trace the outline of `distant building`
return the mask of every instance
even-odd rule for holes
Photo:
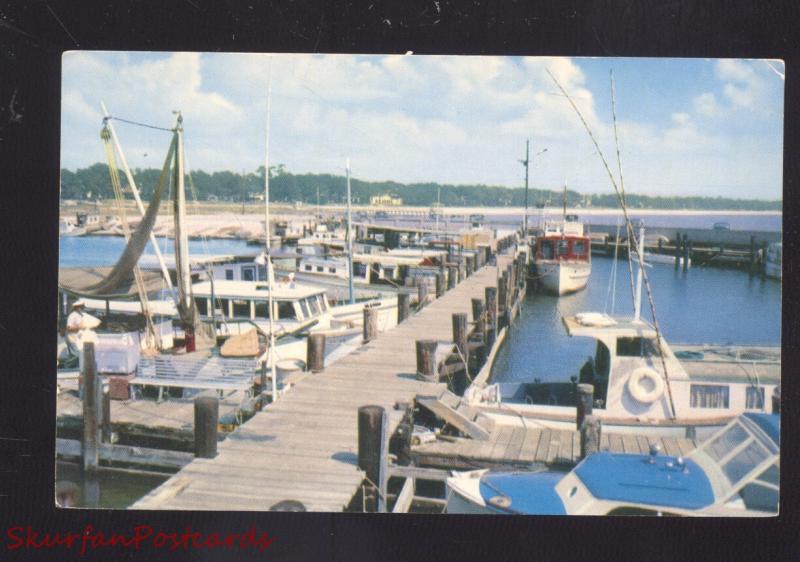
[[[376,206],[401,206],[403,203],[402,199],[398,196],[394,194],[384,194],[371,197],[370,201],[371,205]]]
[[[265,199],[265,194],[260,192],[254,192],[256,193],[251,192],[250,194],[249,192],[249,199],[255,201],[264,201]]]

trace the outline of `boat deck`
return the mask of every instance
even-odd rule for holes
[[[257,414],[220,443],[217,456],[212,459],[195,459],[166,482],[134,504],[132,509],[223,510],[267,510],[281,500],[298,500],[310,511],[341,511],[348,506],[364,480],[364,474],[357,466],[358,438],[358,407],[370,404],[382,406],[387,411],[388,435],[393,434],[405,411],[393,409],[396,402],[411,403],[417,394],[438,395],[444,390],[445,384],[420,381],[416,375],[415,340],[422,337],[452,343],[452,313],[471,311],[471,298],[484,296],[485,287],[496,285],[497,268],[486,266],[406,320],[319,373],[305,377],[288,393]],[[498,256],[498,266],[503,269],[510,261],[510,257]]]
[[[757,346],[698,345],[672,345],[671,348],[678,358],[692,381],[729,381],[741,378],[743,382],[758,381],[762,384],[779,384],[781,376],[781,347]]]

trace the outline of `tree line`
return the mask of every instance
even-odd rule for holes
[[[482,185],[441,185],[433,182],[406,184],[389,181],[366,181],[351,179],[353,204],[369,204],[370,198],[377,195],[392,194],[401,198],[406,206],[430,206],[440,199],[442,206],[523,206],[525,198],[524,189]],[[327,174],[295,174],[288,172],[282,164],[270,168],[270,200],[278,202],[294,203],[298,201],[308,204],[340,204],[346,201],[346,177]],[[208,173],[201,170],[192,171],[186,178],[187,188],[193,187],[199,201],[213,200],[242,202],[252,200],[264,192],[264,166],[253,172],[239,174],[228,171]],[[665,209],[738,210],[782,210],[782,201],[693,196],[672,197],[639,195],[632,193],[625,196],[629,208]],[[105,164],[99,163],[74,171],[61,169],[61,198],[79,200],[103,200],[114,198],[108,168]],[[617,197],[612,193],[587,195],[567,190],[567,206],[618,208]],[[134,180],[144,199],[149,199],[158,181],[160,169],[134,169]],[[563,204],[563,191],[531,188],[528,197],[529,207],[540,205],[557,206]],[[125,175],[120,171],[123,186],[127,187]]]

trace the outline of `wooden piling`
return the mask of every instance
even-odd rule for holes
[[[440,271],[436,273],[436,298],[440,298],[444,293],[444,274]]]
[[[453,341],[457,348],[462,358],[466,362],[468,354],[468,313],[454,313],[452,316],[452,323]]]
[[[417,375],[427,380],[436,381],[436,362],[435,355],[437,344],[437,340],[416,340],[416,353]]]
[[[781,399],[780,401],[781,393],[781,388],[779,384],[774,390],[772,396],[772,414],[781,414]]]
[[[499,330],[504,327],[504,321],[505,317],[504,313],[507,307],[508,298],[507,283],[507,273],[505,271],[498,282],[497,293],[497,310],[498,318],[497,329]]]
[[[217,454],[217,433],[219,414],[219,401],[216,397],[210,396],[201,396],[194,399],[194,451],[195,457],[204,458],[214,458]]]
[[[577,398],[576,407],[577,411],[576,416],[576,429],[580,430],[586,417],[591,416],[593,411],[594,387],[592,384],[577,384]]]
[[[484,330],[484,303],[483,299],[477,298],[472,298],[471,301],[473,322],[475,322],[475,326],[474,329],[475,333],[482,334]]]
[[[99,461],[98,448],[98,384],[99,384],[96,367],[94,342],[88,341],[83,343],[83,425],[82,448],[82,469],[84,473],[93,473],[97,471]]]
[[[488,356],[496,338],[497,322],[497,316],[498,312],[497,301],[498,291],[497,287],[485,287],[485,294],[486,326],[484,331],[487,350],[486,352]]]
[[[404,321],[409,317],[410,313],[410,295],[407,293],[400,292],[402,293],[398,293],[398,325]]]
[[[749,273],[752,277],[755,271],[756,257],[757,252],[756,247],[756,240],[754,235],[751,235],[750,239],[749,256]]]
[[[365,494],[365,506],[367,512],[376,512],[385,511],[385,492],[383,482],[386,476],[385,468],[386,464],[385,437],[386,417],[384,408],[376,405],[359,406],[358,413],[358,467],[365,472],[367,481],[365,488],[369,493]]]
[[[365,306],[363,310],[363,342],[367,343],[376,337],[378,333],[378,316],[379,310],[375,307]]]
[[[448,266],[448,290],[454,289],[458,282],[458,268],[455,266]]]
[[[675,245],[674,251],[675,255],[674,267],[676,270],[679,268],[681,255],[682,253],[681,249],[682,243],[682,237],[680,232],[676,232]]]
[[[692,244],[690,240],[688,240],[688,235],[684,235],[683,256],[683,270],[684,272],[688,271],[688,267],[691,251],[691,244]]]
[[[425,278],[420,278],[422,279],[418,279],[418,301],[417,310],[421,310],[425,306],[427,302],[428,286]]]
[[[111,443],[111,412],[110,389],[108,383],[104,383],[102,386],[102,412],[101,421],[101,439],[103,443]]]
[[[307,359],[306,364],[308,370],[314,373],[321,372],[324,368],[324,363],[326,339],[325,335],[312,333],[307,337]]]
[[[599,452],[601,439],[602,427],[601,420],[594,415],[590,415],[585,417],[580,428],[580,457],[582,459],[592,453]]]

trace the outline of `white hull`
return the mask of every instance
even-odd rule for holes
[[[676,257],[670,255],[645,252],[644,256],[645,258],[645,263],[663,264],[670,265],[674,265]],[[678,258],[678,265],[682,268],[684,260],[683,256]],[[690,257],[687,264],[687,268],[692,267],[692,261]]]
[[[537,260],[535,263],[536,275],[541,286],[548,292],[560,296],[581,290],[587,285],[591,272],[591,262],[585,262],[569,261],[559,262]]]

